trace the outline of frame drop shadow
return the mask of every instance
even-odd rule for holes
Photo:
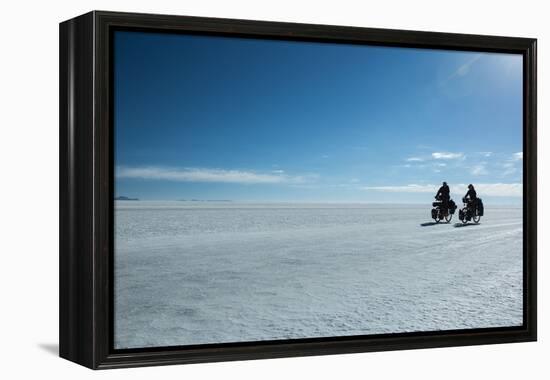
[[[47,352],[56,356],[60,355],[59,354],[59,344],[57,343],[40,343],[39,342],[38,347]]]

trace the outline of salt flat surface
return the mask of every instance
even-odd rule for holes
[[[487,206],[480,224],[456,227],[458,210],[451,224],[420,225],[429,221],[430,205],[420,206],[346,204],[241,204],[229,202],[169,202],[117,201],[115,208],[115,347],[126,348],[334,336],[508,326],[522,325],[522,208]]]

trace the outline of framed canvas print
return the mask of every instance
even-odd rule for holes
[[[91,368],[105,368],[530,341],[536,340],[536,39],[470,35],[95,11],[60,24],[60,356]]]

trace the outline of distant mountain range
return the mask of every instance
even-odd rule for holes
[[[208,199],[204,200],[198,199],[191,199],[189,200],[185,199],[181,199],[178,201],[187,202],[233,202],[230,200],[216,200]]]
[[[204,199],[206,200],[200,199],[180,199],[177,201],[186,202],[232,202],[232,200],[226,200],[220,199],[222,200],[212,199]],[[139,198],[133,198],[125,196],[119,196],[114,198],[116,199],[114,200],[121,201],[139,201]]]
[[[137,201],[140,199],[136,198],[132,198],[124,196],[119,196],[114,198],[116,199],[114,200],[127,201]]]

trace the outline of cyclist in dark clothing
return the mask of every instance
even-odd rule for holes
[[[469,183],[468,188],[468,190],[466,194],[463,199],[464,202],[468,204],[468,207],[475,211],[476,210],[477,194],[473,185]]]
[[[442,186],[439,189],[435,197],[437,199],[442,201],[443,203],[444,208],[448,208],[448,204],[450,199],[450,189],[446,182],[443,182]]]

